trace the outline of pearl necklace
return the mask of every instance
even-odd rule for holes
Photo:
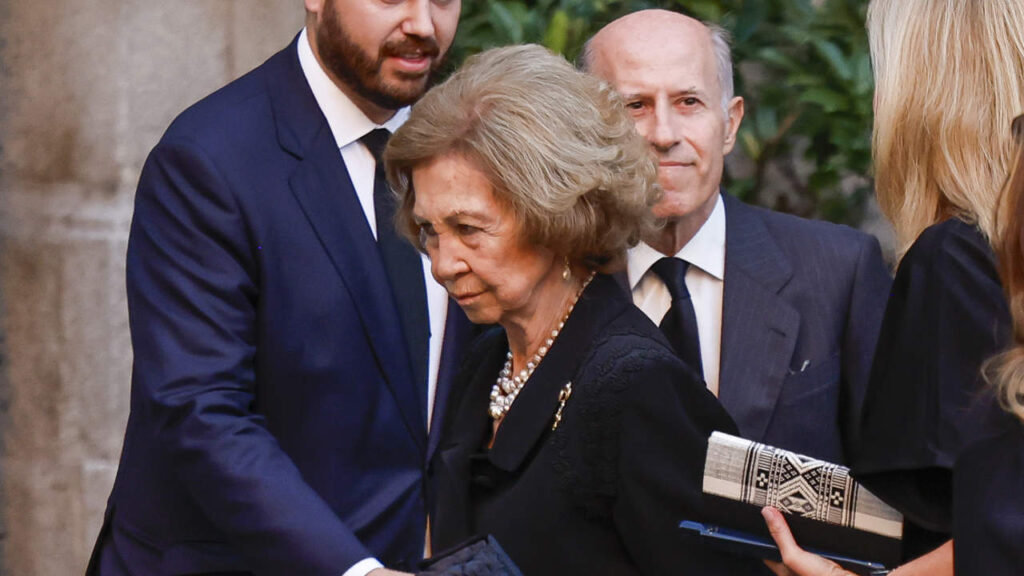
[[[565,313],[544,343],[527,363],[525,368],[516,375],[512,377],[512,367],[513,355],[511,351],[508,352],[506,361],[493,387],[490,395],[489,414],[492,419],[497,421],[505,416],[527,381],[550,349],[572,312],[576,303],[594,276],[593,271],[585,280],[569,304]]]

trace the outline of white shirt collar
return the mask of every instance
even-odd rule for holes
[[[382,125],[378,125],[368,118],[334,83],[320,65],[310,47],[307,30],[303,28],[297,43],[300,66],[318,104],[325,116],[339,149],[351,144],[375,128],[383,127],[392,133],[405,122],[409,114],[409,107],[403,108]]]
[[[726,222],[725,217],[725,207],[719,193],[716,197],[716,204],[708,218],[695,235],[675,256],[684,260],[719,280],[724,280]],[[629,251],[627,262],[627,272],[630,288],[634,289],[652,265],[665,255],[644,243],[640,243]]]

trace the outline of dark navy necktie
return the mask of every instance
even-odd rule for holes
[[[387,182],[382,157],[390,132],[379,127],[359,139],[374,156],[376,163],[373,194],[377,236],[377,244],[391,287],[391,291],[398,309],[403,332],[412,363],[413,373],[424,407],[426,406],[429,329],[428,308],[424,275],[420,255],[408,241],[398,235],[394,226],[394,219],[396,199]]]
[[[671,306],[661,322],[660,327],[682,360],[703,375],[698,329],[695,312],[690,294],[685,283],[685,277],[690,263],[674,257],[663,257],[652,266],[652,270],[663,280],[671,295],[672,301]]]

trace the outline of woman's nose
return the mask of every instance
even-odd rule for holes
[[[452,280],[469,269],[463,257],[457,241],[446,237],[448,235],[439,235],[427,242],[427,253],[431,260],[431,268],[432,274],[438,282],[443,284],[447,281]]]

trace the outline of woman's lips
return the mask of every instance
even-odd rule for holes
[[[460,306],[467,304],[482,294],[482,292],[467,292],[460,294],[452,294],[452,296]]]

